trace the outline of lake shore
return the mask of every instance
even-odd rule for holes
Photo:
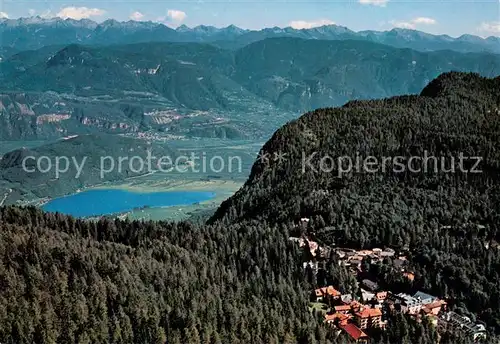
[[[214,198],[194,204],[178,206],[160,207],[144,209],[134,209],[126,214],[126,218],[133,220],[168,220],[177,221],[189,219],[195,212],[215,210],[222,202],[230,197],[243,186],[243,182],[228,180],[212,180],[208,181],[192,180],[170,180],[168,181],[162,181],[143,183],[127,183],[108,187],[104,186],[100,188],[115,188],[127,190],[133,192],[144,192],[177,191],[196,192],[208,191],[216,193]]]
[[[115,218],[135,220],[165,220],[174,221],[187,220],[194,214],[215,211],[218,206],[225,200],[231,196],[243,185],[243,181],[216,179],[206,179],[200,180],[190,179],[171,179],[167,180],[160,176],[154,176],[150,175],[142,178],[136,178],[121,182],[109,183],[99,185],[95,187],[85,188],[82,193],[90,191],[108,190],[125,191],[130,193],[145,194],[151,194],[171,192],[176,193],[182,192],[193,193],[199,192],[204,193],[210,192],[214,194],[212,198],[188,204],[165,206],[140,206],[120,212],[115,212],[98,216],[85,216],[85,218],[93,220],[97,219],[103,216]],[[64,197],[70,197],[79,193],[79,192]]]

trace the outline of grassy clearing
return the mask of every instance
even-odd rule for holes
[[[325,304],[317,302],[312,302],[309,304],[309,308],[310,312],[317,311],[315,312],[319,311],[325,314],[328,312],[328,306]]]

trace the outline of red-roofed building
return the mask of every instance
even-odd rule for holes
[[[380,327],[381,323],[382,311],[378,308],[365,308],[355,314],[355,319],[356,323],[361,329],[365,329],[373,327]]]
[[[409,272],[404,272],[403,275],[405,277],[410,281],[414,281],[415,277],[415,275],[413,273]]]
[[[363,331],[354,324],[350,323],[347,324],[339,326],[343,331],[347,333],[352,339],[360,343],[367,343],[369,338]]]
[[[349,313],[351,310],[351,306],[349,305],[339,305],[334,307],[334,310],[339,313]]]
[[[334,300],[340,298],[341,294],[340,292],[331,286],[326,287],[320,288],[315,290],[315,294],[317,301],[321,301],[327,299],[325,298],[330,298]]]
[[[333,324],[338,320],[339,325],[343,325],[347,324],[347,320],[351,317],[347,315],[339,313],[335,313],[333,314],[329,314],[325,315],[325,322],[331,324]]]
[[[364,307],[364,305],[359,302],[355,300],[353,300],[352,302],[351,300],[350,307],[352,308],[353,312],[357,312],[361,311]]]
[[[425,314],[430,315],[438,315],[442,309],[446,310],[447,303],[443,300],[439,300],[423,306],[422,310]]]

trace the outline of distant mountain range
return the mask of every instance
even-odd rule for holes
[[[160,23],[131,21],[121,22],[112,19],[99,23],[86,19],[79,20],[55,18],[47,19],[36,17],[15,19],[0,19],[0,53],[3,58],[20,51],[39,48],[50,45],[86,44],[90,45],[99,44],[119,44],[149,42],[153,41],[164,42],[202,42],[214,44],[226,48],[236,49],[248,44],[268,38],[279,37],[290,37],[307,39],[330,40],[359,40],[379,43],[401,48],[410,48],[420,51],[451,50],[462,52],[500,52],[500,37],[494,37],[482,38],[477,36],[465,35],[455,38],[445,35],[434,35],[414,30],[396,28],[389,31],[364,31],[356,32],[342,26],[332,25],[300,30],[289,27],[283,28],[276,27],[259,30],[248,30],[239,28],[233,25],[223,28],[218,28],[210,26],[199,26],[192,28],[182,25],[175,30]]]

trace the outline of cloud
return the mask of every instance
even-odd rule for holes
[[[143,19],[144,18],[144,14],[140,13],[142,12],[136,11],[132,13],[129,18],[132,20],[137,21],[139,21]]]
[[[162,23],[166,25],[172,26],[174,27],[180,25],[180,24],[187,16],[188,15],[184,12],[179,10],[169,9],[166,16],[163,16],[156,19],[156,22]]]
[[[78,7],[68,7],[61,9],[61,11],[56,15],[64,19],[69,18],[78,20],[95,16],[101,16],[105,14],[106,13],[104,10],[96,8]]]
[[[31,17],[35,15],[36,13],[37,12],[33,9],[29,9],[29,11],[28,12]]]
[[[415,24],[433,25],[436,24],[436,20],[432,18],[424,17],[419,17],[414,19],[411,21]]]
[[[394,27],[408,29],[416,29],[418,25],[433,25],[437,23],[436,19],[425,17],[418,17],[408,21],[390,21],[390,24]]]
[[[8,19],[9,17],[9,15],[5,12],[1,12],[0,10],[0,19],[5,19],[3,18]]]
[[[487,33],[492,34],[500,34],[500,21],[496,22],[484,22],[479,26],[478,31]]]
[[[399,21],[391,21],[390,24],[394,27],[398,28],[411,29],[415,29],[416,27],[413,23],[409,22]]]
[[[178,10],[169,9],[167,13],[167,18],[177,22],[182,22],[187,16],[185,12]]]
[[[385,7],[389,0],[359,0],[359,3],[365,5],[370,5],[382,7]]]
[[[317,27],[319,27],[327,25],[332,25],[336,23],[332,21],[327,19],[319,19],[321,20],[313,21],[302,21],[304,20],[290,21],[289,26],[295,29],[309,29]]]

